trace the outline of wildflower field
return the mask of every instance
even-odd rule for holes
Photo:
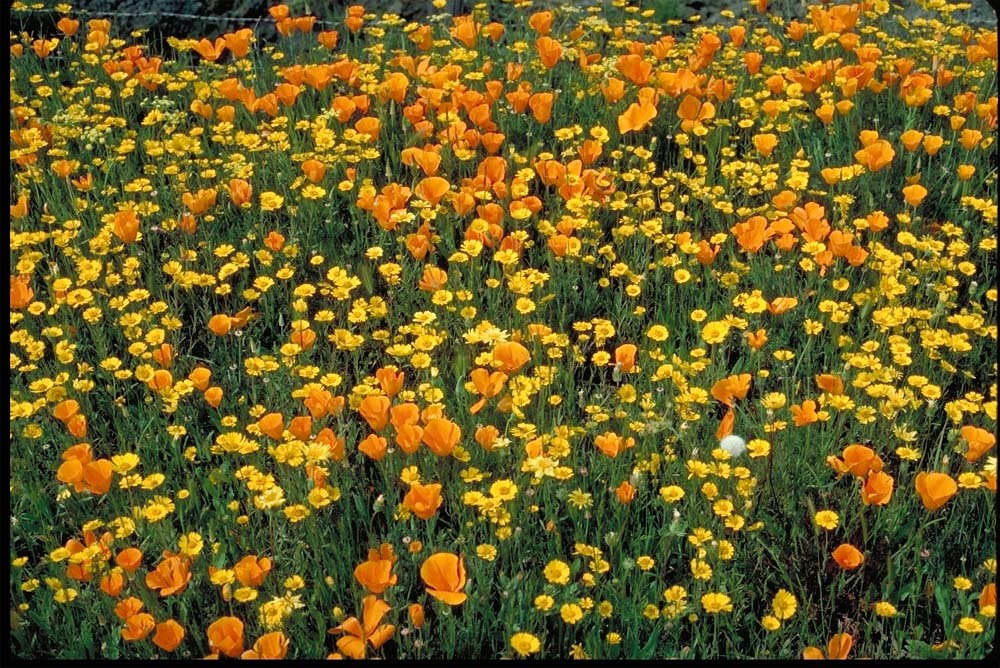
[[[961,5],[928,0],[923,17],[906,21],[886,1],[814,5],[788,20],[756,0],[718,26],[663,20],[622,0],[573,8],[523,0],[412,22],[352,5],[334,26],[274,5],[275,41],[244,28],[210,41],[117,33],[112,20],[16,2],[10,11],[10,655],[32,658],[277,657],[299,658],[983,658],[994,651],[996,595],[997,235],[997,32],[960,23]],[[48,35],[19,30],[29,16],[50,26]]]

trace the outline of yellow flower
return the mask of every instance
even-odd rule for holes
[[[959,622],[958,626],[964,632],[972,634],[978,634],[983,632],[984,628],[982,624],[976,619],[968,617],[963,617]]]
[[[836,529],[839,524],[839,517],[836,512],[829,510],[821,510],[816,513],[814,520],[817,526],[827,530],[831,530]]]
[[[772,602],[772,607],[775,617],[781,620],[785,620],[789,619],[795,614],[797,606],[797,601],[794,595],[790,592],[784,589],[779,589],[775,595]]]
[[[730,597],[723,593],[709,592],[701,597],[701,603],[706,613],[712,614],[732,612],[733,608]]]
[[[544,594],[537,596],[534,600],[534,604],[535,608],[542,612],[546,612],[551,609],[555,602],[552,597]]]
[[[541,643],[537,637],[529,633],[524,632],[520,632],[513,635],[510,640],[511,647],[520,657],[526,657],[531,654],[537,653],[541,647]]]
[[[284,201],[284,198],[276,193],[267,191],[261,193],[260,198],[260,206],[263,211],[273,211],[281,208]]]
[[[655,565],[655,561],[649,556],[644,555],[636,558],[635,562],[638,568],[642,571],[647,571],[651,569]]]
[[[564,585],[569,582],[570,574],[570,568],[565,562],[558,560],[552,560],[546,566],[544,570],[544,574],[549,583]]]
[[[877,616],[890,617],[897,615],[897,610],[894,605],[886,601],[879,601],[874,604],[874,610]]]
[[[584,614],[582,609],[578,604],[568,603],[562,605],[560,609],[560,615],[565,623],[573,625],[582,619]]]
[[[767,615],[761,618],[761,625],[768,631],[774,631],[780,628],[781,624],[779,619],[771,615]]]

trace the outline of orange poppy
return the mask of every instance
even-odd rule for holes
[[[154,634],[152,641],[157,647],[166,652],[173,652],[181,643],[185,635],[185,630],[179,623],[172,619],[169,619],[156,625]]]
[[[304,416],[295,416],[290,422],[288,428],[289,432],[297,439],[304,441],[310,440],[312,432],[312,420],[311,416],[306,415]]]
[[[987,430],[972,426],[963,426],[960,431],[961,437],[968,443],[968,449],[964,455],[968,462],[975,462],[996,444],[996,436]]]
[[[530,352],[522,345],[515,341],[503,341],[497,343],[494,347],[492,352],[493,362],[498,369],[506,373],[517,373],[531,358]]]
[[[387,588],[396,584],[398,578],[392,571],[396,558],[390,544],[383,544],[380,550],[370,549],[368,555],[368,560],[358,565],[354,570],[354,575],[360,584],[374,594],[380,594]]]
[[[336,641],[337,647],[346,656],[353,659],[364,659],[367,654],[367,646],[369,642],[374,649],[378,649],[390,639],[395,631],[395,626],[390,624],[379,625],[383,618],[391,608],[386,602],[373,595],[367,595],[362,602],[362,613],[363,623],[353,616],[349,617],[336,627],[330,629],[329,633],[343,633],[348,634]]]
[[[240,659],[284,659],[289,648],[289,639],[280,631],[273,631],[262,636],[254,643],[253,648],[242,653]]]
[[[57,22],[56,27],[67,37],[71,37],[75,35],[79,28],[80,22],[77,20],[72,19],[68,17],[63,17]]]
[[[444,196],[448,194],[451,185],[448,180],[438,176],[428,176],[418,182],[414,189],[415,194],[429,203],[433,206],[436,206]]]
[[[640,131],[646,128],[658,114],[657,105],[647,101],[648,102],[633,103],[621,114],[618,117],[617,121],[619,130],[621,134],[634,131]]]
[[[822,649],[812,646],[806,648],[803,652],[803,659],[822,659],[841,660],[846,659],[852,647],[853,639],[851,635],[846,633],[833,635],[828,643],[826,655],[825,657]]]
[[[174,347],[168,343],[163,343],[152,351],[151,355],[153,360],[160,366],[164,368],[171,368],[175,355]]]
[[[257,587],[262,585],[265,577],[270,571],[272,567],[272,563],[271,559],[266,557],[258,558],[257,555],[248,555],[235,564],[233,568],[234,574],[239,582],[244,586]]]
[[[957,493],[958,489],[956,482],[947,474],[935,472],[919,472],[915,479],[915,487],[925,508],[930,511],[936,510],[948,502]]]
[[[635,441],[633,437],[625,438],[619,436],[613,432],[609,431],[595,437],[595,444],[602,453],[611,458],[615,458],[621,453],[635,445]]]
[[[736,413],[733,407],[729,407],[720,422],[715,434],[716,439],[720,441],[727,436],[733,433]]]
[[[600,85],[600,89],[605,100],[609,104],[613,104],[623,98],[625,94],[625,81],[614,77],[610,77],[607,82]]]
[[[996,590],[996,583],[992,582],[986,584],[979,597],[978,604],[981,609],[987,606],[992,606],[995,608],[997,603]]]
[[[548,10],[534,12],[528,19],[528,25],[536,31],[539,35],[544,36],[549,34],[554,17],[553,12]]]
[[[466,570],[462,557],[451,553],[442,552],[433,554],[424,561],[420,570],[421,577],[427,588],[428,594],[450,605],[459,605],[467,599],[467,595],[462,591],[466,584]]]
[[[906,186],[902,189],[902,193],[907,204],[914,207],[918,206],[921,203],[928,193],[926,188],[919,184],[914,184]]]
[[[750,388],[752,377],[750,374],[741,374],[729,376],[716,382],[711,389],[711,395],[726,406],[732,406],[737,399],[741,400],[745,398]]]
[[[202,58],[211,62],[217,61],[221,56],[225,48],[225,40],[219,36],[214,42],[210,41],[206,38],[203,38],[192,47]]]
[[[125,581],[120,568],[115,568],[103,575],[99,584],[101,590],[109,596],[113,598],[118,596],[124,587]]]
[[[157,565],[156,569],[146,575],[145,582],[150,589],[158,590],[160,597],[166,597],[176,593],[180,593],[184,591],[192,577],[187,560],[177,556],[171,556],[166,558]]]
[[[358,407],[358,411],[372,429],[377,432],[381,431],[388,424],[389,416],[390,401],[389,397],[382,395],[371,395],[363,399]]]
[[[531,109],[533,117],[538,123],[545,124],[550,120],[555,97],[553,93],[549,92],[539,92],[531,95],[528,99],[528,107]]]
[[[425,622],[425,618],[424,607],[418,603],[409,604],[408,610],[408,614],[411,624],[417,629],[421,629]]]
[[[767,333],[765,329],[759,329],[752,332],[748,331],[744,333],[747,343],[753,351],[760,351],[768,341]]]
[[[819,389],[832,395],[842,395],[844,391],[844,381],[834,374],[816,374],[815,381]]]
[[[10,308],[17,310],[23,309],[32,303],[35,294],[31,284],[31,275],[18,275],[16,276],[10,276]]]
[[[750,253],[755,253],[760,250],[771,236],[773,236],[773,230],[768,229],[768,220],[762,216],[753,216],[747,220],[733,226],[730,230],[736,238],[738,245],[744,250]]]
[[[315,442],[326,447],[329,452],[329,456],[336,461],[343,461],[345,457],[345,444],[343,439],[338,437],[330,428],[323,428],[315,437]]]
[[[220,405],[223,397],[223,390],[216,385],[205,390],[204,397],[209,406],[216,408]]]
[[[118,602],[115,606],[114,611],[117,617],[123,621],[134,615],[139,613],[142,609],[144,605],[140,599],[136,597],[129,597]]]
[[[626,505],[630,503],[634,500],[636,493],[636,489],[628,480],[624,480],[615,490],[616,495],[620,502]]]
[[[140,224],[136,214],[132,211],[121,211],[114,214],[114,220],[112,230],[115,236],[125,243],[131,243],[137,240]]]
[[[770,156],[773,151],[776,147],[778,143],[778,137],[771,133],[766,133],[764,134],[758,134],[753,137],[753,141],[755,148],[762,156],[766,157]]]
[[[855,153],[855,160],[866,168],[871,172],[876,172],[890,164],[895,154],[890,143],[882,138],[867,145]]]
[[[470,372],[470,378],[474,391],[481,396],[481,399],[473,404],[470,408],[470,413],[475,414],[483,408],[487,400],[500,393],[508,379],[508,375],[502,372],[498,371],[491,373],[486,368],[476,368]]]
[[[435,418],[428,420],[422,434],[422,440],[436,455],[443,457],[450,454],[461,438],[461,429],[457,424],[445,418]]]
[[[861,489],[861,494],[862,500],[865,505],[886,505],[890,500],[893,492],[894,480],[891,476],[882,471],[872,471],[868,476]]]
[[[410,489],[403,499],[403,505],[421,519],[426,520],[433,516],[443,503],[441,492],[442,484],[434,484],[422,485],[419,481],[411,484]]]
[[[134,573],[141,565],[143,555],[142,551],[134,547],[130,547],[124,549],[119,552],[115,559],[115,563],[124,570],[129,573]]]
[[[835,561],[842,569],[849,570],[853,570],[861,566],[864,562],[864,555],[853,546],[847,543],[843,543],[833,551],[832,556]]]
[[[273,412],[267,414],[260,418],[256,424],[257,428],[265,435],[274,440],[278,441],[282,440],[284,431],[284,419],[282,413]]]
[[[240,619],[230,616],[224,616],[213,622],[207,629],[207,633],[210,649],[221,653],[228,657],[233,658],[240,656],[244,648],[244,625]]]
[[[209,329],[217,336],[223,336],[229,332],[232,326],[232,322],[229,316],[222,314],[217,314],[212,316],[209,321],[208,324]]]
[[[187,378],[197,390],[203,392],[208,388],[210,380],[212,374],[211,370],[205,367],[197,367],[189,373]]]
[[[65,399],[56,405],[53,409],[52,413],[54,417],[65,424],[71,419],[79,413],[79,403],[73,399]]]
[[[388,445],[386,439],[381,437],[376,434],[370,434],[358,444],[358,450],[375,461],[379,461],[386,456]]]
[[[421,278],[418,284],[419,289],[423,291],[434,292],[444,287],[447,282],[447,273],[443,270],[437,267],[430,265],[426,265]]]
[[[155,627],[155,619],[148,613],[138,613],[131,616],[125,620],[125,627],[121,631],[122,638],[127,641],[136,641],[145,639],[148,635]]]
[[[536,40],[536,45],[541,61],[546,68],[551,69],[557,64],[562,55],[562,45],[556,40],[547,36],[543,36]]]
[[[869,447],[859,444],[852,444],[845,447],[843,454],[843,460],[847,470],[857,477],[862,478],[867,476],[872,472],[877,472],[881,471],[883,467],[883,463],[880,457]]]
[[[794,424],[799,427],[808,425],[818,421],[819,417],[816,411],[816,402],[812,400],[804,400],[801,405],[791,405],[790,409],[793,415]]]
[[[499,436],[499,430],[494,426],[490,425],[486,425],[477,429],[474,435],[476,442],[479,443],[484,450],[491,451],[494,443]]]

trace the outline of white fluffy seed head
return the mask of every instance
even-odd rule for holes
[[[746,441],[740,436],[731,434],[721,439],[719,446],[724,450],[729,453],[731,457],[735,458],[740,456],[747,451]]]

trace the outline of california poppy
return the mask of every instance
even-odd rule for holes
[[[424,561],[420,570],[421,577],[427,587],[428,594],[450,605],[459,605],[467,599],[467,595],[463,592],[466,582],[466,572],[463,559],[458,555],[442,552],[433,554]]]
[[[337,647],[346,656],[353,659],[364,659],[367,654],[367,646],[369,642],[374,649],[378,649],[390,639],[395,631],[395,626],[390,624],[380,625],[381,620],[391,608],[386,602],[373,595],[367,595],[362,602],[363,610],[362,614],[363,624],[355,617],[349,617],[336,627],[330,629],[329,633],[342,633],[347,634],[336,642]]]
[[[31,275],[12,275],[10,278],[10,308],[17,310],[23,309],[32,303],[35,294],[31,284]]]
[[[865,478],[871,472],[877,472],[882,470],[883,466],[883,462],[879,456],[873,450],[867,446],[859,444],[853,444],[846,446],[843,452],[843,461],[848,470],[854,475],[859,478]]]
[[[444,502],[441,496],[442,485],[437,483],[425,485],[416,482],[411,484],[410,489],[403,499],[403,504],[415,515],[421,519],[426,520],[433,516]]]
[[[390,398],[383,395],[371,395],[363,399],[358,407],[358,411],[372,429],[377,432],[381,431],[388,423],[389,418]]]
[[[428,421],[424,428],[422,440],[435,454],[442,457],[450,454],[461,438],[461,429],[457,424],[445,418],[436,418]]]
[[[424,625],[425,619],[424,606],[418,603],[412,603],[408,608],[408,615],[411,623],[415,628],[420,629]]]
[[[494,364],[501,371],[508,373],[517,373],[531,358],[530,352],[522,345],[514,341],[501,341],[494,346],[492,353]]]
[[[121,631],[122,638],[127,641],[136,641],[145,639],[148,635],[155,627],[155,620],[151,614],[141,612],[131,616],[125,620],[125,626]]]
[[[803,652],[803,659],[824,659],[839,660],[846,659],[852,647],[853,639],[851,635],[846,633],[842,633],[833,635],[828,643],[826,655],[825,657],[822,649],[812,646],[806,648]]]
[[[122,549],[115,558],[115,563],[128,573],[134,573],[141,565],[143,554],[138,548],[132,547]]]
[[[915,479],[915,486],[923,504],[928,511],[935,511],[949,501],[957,492],[958,488],[956,482],[947,474],[936,472],[919,472]]]
[[[861,488],[861,494],[862,500],[865,505],[886,505],[890,500],[893,492],[894,480],[891,476],[882,471],[874,471],[869,474]]]
[[[224,616],[216,620],[208,627],[207,632],[210,648],[232,658],[240,656],[244,648],[244,639],[243,635],[244,627],[243,623],[240,619],[230,616]]]
[[[711,395],[726,406],[732,406],[736,400],[745,398],[750,388],[752,377],[750,374],[741,374],[729,376],[716,382],[711,389]]]
[[[169,619],[156,625],[154,634],[152,641],[157,647],[166,652],[173,652],[181,643],[185,635],[185,630],[179,623],[172,619]]]
[[[166,558],[158,564],[155,570],[147,574],[145,580],[147,586],[151,589],[159,591],[160,597],[166,597],[176,593],[180,593],[184,591],[192,577],[187,560],[178,556],[171,556]]]
[[[840,567],[846,570],[853,570],[861,566],[864,561],[864,555],[853,546],[847,543],[843,543],[836,548],[832,554],[835,561]]]
[[[975,462],[996,444],[996,436],[987,430],[972,426],[963,426],[960,431],[961,437],[968,443],[968,448],[964,456],[969,462]]]
[[[380,594],[387,588],[396,584],[397,576],[392,571],[396,558],[390,544],[383,544],[380,549],[370,549],[368,555],[368,559],[357,566],[354,570],[354,575],[357,580],[361,584],[373,594]]]
[[[265,415],[259,419],[256,425],[259,430],[265,435],[274,440],[278,441],[282,440],[284,431],[284,419],[282,413],[273,412]]]
[[[240,655],[240,659],[284,659],[289,648],[289,639],[280,631],[275,631],[263,635],[256,641],[251,649],[244,652]]]
[[[634,447],[635,441],[633,437],[624,438],[611,431],[609,431],[595,437],[595,444],[602,453],[609,457],[614,458],[629,448]]]
[[[819,417],[816,411],[817,406],[815,401],[810,399],[802,401],[801,405],[791,405],[790,409],[793,415],[794,424],[799,427],[808,425],[818,421]]]
[[[123,599],[116,604],[114,610],[116,616],[123,621],[140,612],[144,606],[143,602],[138,598],[133,596]]]
[[[115,213],[112,231],[120,240],[126,243],[131,243],[137,240],[140,224],[136,214],[132,211],[121,211]]]
[[[541,61],[546,68],[551,69],[557,64],[562,55],[562,46],[558,41],[546,35],[536,40],[536,47]]]
[[[640,131],[646,128],[658,114],[657,106],[651,102],[637,102],[630,105],[623,113],[619,115],[617,121],[620,134],[635,131]]]
[[[118,596],[124,587],[125,581],[120,568],[116,568],[109,571],[102,576],[99,583],[99,587],[104,593],[113,598]]]
[[[490,373],[486,368],[475,368],[470,373],[470,380],[474,391],[482,397],[470,407],[470,413],[475,414],[483,408],[487,400],[501,392],[508,378],[507,374],[497,371]]]
[[[358,450],[374,461],[380,461],[387,454],[388,443],[386,439],[375,434],[370,434],[358,444]]]
[[[272,563],[271,559],[267,557],[259,558],[255,555],[247,555],[234,565],[233,571],[238,581],[244,586],[258,587],[262,585],[265,577],[270,571],[272,567]]]

